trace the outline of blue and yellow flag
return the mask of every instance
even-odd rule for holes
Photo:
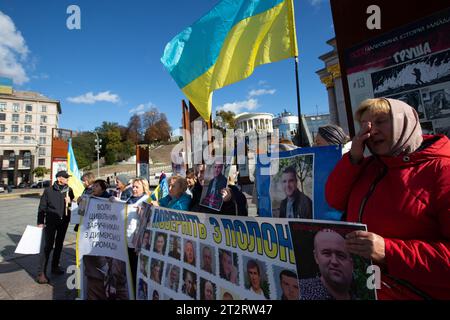
[[[158,201],[164,197],[169,194],[167,179],[165,178],[163,179],[161,179],[161,181],[152,193],[150,197],[148,198],[148,202],[151,203],[151,201]]]
[[[83,192],[85,188],[84,187],[81,181],[81,177],[76,160],[73,150],[72,145],[72,139],[69,139],[69,143],[67,159],[67,164],[68,172],[71,176],[68,181],[68,185],[72,188],[76,199],[77,198],[83,193]]]
[[[12,94],[13,90],[12,85],[12,79],[8,78],[0,77],[0,94]]]
[[[292,0],[223,0],[206,15],[176,36],[166,46],[161,61],[184,93],[196,108],[199,113],[207,122],[210,118],[212,101],[212,91],[249,77],[257,66],[277,61],[298,55]]]

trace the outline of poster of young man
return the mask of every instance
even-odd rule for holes
[[[78,235],[77,248],[77,255],[79,259],[76,264],[80,267],[81,274],[80,281],[81,286],[80,295],[80,299],[93,300],[129,300],[134,299],[134,294],[132,286],[132,279],[128,261],[127,243],[125,238],[126,210],[126,204],[122,202],[112,202],[107,199],[99,198],[90,198],[85,214],[82,218]]]
[[[367,231],[365,225],[358,224],[323,222],[291,221],[289,224],[291,232],[296,260],[300,262],[297,266],[300,300],[371,300],[376,299],[375,289],[368,286],[369,278],[372,274],[367,271],[372,262],[361,257],[348,253],[345,243],[346,235],[357,230]]]
[[[200,201],[200,205],[204,206],[217,211],[221,209],[223,202],[222,190],[227,187],[227,176],[225,176],[225,165],[221,163],[214,163],[213,165],[207,166],[205,174],[205,183]]]
[[[258,215],[267,217],[334,220],[340,220],[342,213],[329,207],[325,199],[325,186],[328,176],[342,156],[342,146],[325,146],[324,147],[298,148],[291,151],[280,152],[278,157],[269,161],[263,157],[259,157],[256,172],[256,189],[258,197]]]

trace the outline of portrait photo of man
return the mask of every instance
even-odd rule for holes
[[[264,292],[263,287],[262,289],[263,283],[263,278],[265,278],[265,284],[268,286],[267,278],[265,272],[263,276],[262,262],[252,259],[248,260],[244,259],[244,264],[246,267],[246,274],[245,276],[246,288],[252,292],[258,300],[264,300],[269,298],[268,292]]]
[[[197,275],[191,271],[184,268],[183,273],[183,278],[182,293],[183,293],[190,297],[194,299],[198,299],[196,298],[197,290]]]
[[[163,271],[164,262],[157,259],[152,259],[151,263],[150,274],[150,279],[158,283],[159,284],[161,284],[162,273]]]
[[[175,259],[180,260],[181,255],[180,248],[180,237],[175,236],[171,235],[170,237],[169,248],[169,256]]]
[[[343,236],[336,232],[330,229],[324,229],[316,233],[314,240],[314,248],[313,250],[314,260],[319,270],[319,275],[313,278],[300,279],[300,296],[302,300],[352,300],[352,296],[351,287],[353,279],[353,260],[345,245],[345,240]]]
[[[212,274],[215,274],[215,249],[211,246],[206,245],[201,243],[200,247],[201,255],[201,269]]]
[[[297,275],[296,273],[290,270],[284,270],[280,271],[279,278],[281,290],[281,295],[280,300],[299,300],[299,285]]]
[[[284,218],[293,218],[312,219],[312,215],[313,209],[312,204],[312,200],[301,191],[299,190],[298,186],[298,182],[297,171],[295,167],[291,166],[284,169],[282,175],[281,179],[282,187],[285,197],[281,202],[280,207],[280,212],[279,217]]]
[[[166,277],[165,286],[170,289],[176,292],[177,292],[179,284],[180,278],[180,267],[179,267],[175,265],[168,264],[166,271]]]
[[[237,254],[231,252],[227,250],[221,249],[219,249],[220,272],[220,277],[234,284],[238,284],[238,277],[237,258]]]
[[[142,243],[142,249],[149,251],[150,251],[151,243],[151,230],[145,230],[143,234]]]
[[[191,240],[184,239],[184,262],[185,262],[193,266],[196,266],[196,254],[195,243]]]
[[[227,187],[227,179],[224,174],[224,165],[220,163],[215,163],[212,167],[212,179],[207,182],[206,192],[204,190],[203,192],[200,204],[203,206],[210,208],[214,210],[220,211],[223,203],[223,199],[221,191]],[[211,171],[209,169],[208,173]],[[208,177],[211,177],[209,174]]]
[[[148,275],[148,265],[149,257],[145,255],[141,254],[139,255],[140,265],[140,273],[145,277],[149,276]]]
[[[300,300],[376,300],[376,290],[367,286],[371,273],[366,272],[371,265],[371,260],[350,253],[347,247],[346,235],[358,230],[363,231],[367,230],[365,225],[354,223],[335,223],[320,221],[290,221],[289,226],[292,238],[293,247],[296,261],[302,261],[297,264],[297,272]],[[283,281],[289,280],[285,276]],[[294,285],[294,278],[290,282]]]
[[[85,288],[87,300],[128,300],[129,298],[126,263],[120,260],[108,257],[84,255],[83,257],[84,275],[87,280]]]
[[[200,299],[203,300],[216,300],[216,285],[211,281],[206,279],[200,278]]]
[[[154,246],[154,250],[153,251],[159,254],[164,255],[166,250],[167,238],[167,234],[165,233],[157,232],[155,236]]]

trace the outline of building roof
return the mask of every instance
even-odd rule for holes
[[[57,105],[58,113],[61,114],[61,110],[60,101],[51,99],[37,92],[27,91],[21,91],[13,90],[13,94],[0,94],[0,99],[22,100],[34,102],[43,102],[56,103]]]
[[[243,119],[254,117],[259,117],[263,116],[265,117],[269,117],[273,118],[274,116],[273,114],[269,113],[253,113],[246,112],[236,115],[235,120],[238,121],[242,120]]]

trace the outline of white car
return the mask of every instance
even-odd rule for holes
[[[5,191],[4,187],[2,186],[0,186],[0,193],[4,193]]]

